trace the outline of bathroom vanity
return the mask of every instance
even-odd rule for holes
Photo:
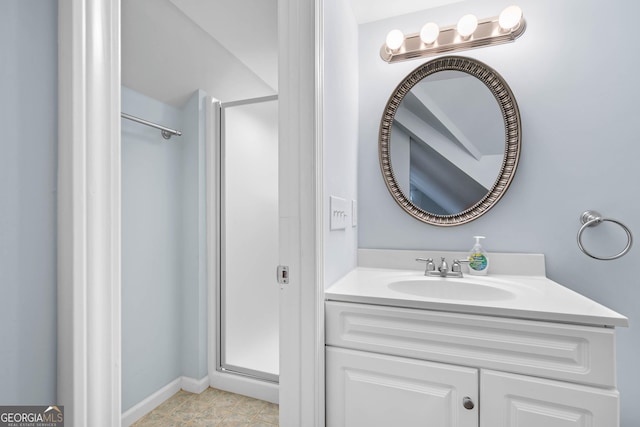
[[[326,327],[326,420],[329,427],[385,426],[492,427],[567,427],[571,426],[614,427],[619,425],[619,397],[616,388],[615,350],[615,326],[628,326],[627,318],[546,278],[543,257],[541,267],[530,269],[526,275],[496,274],[481,278],[465,276],[459,279],[426,277],[418,270],[359,267],[330,287],[325,293]]]

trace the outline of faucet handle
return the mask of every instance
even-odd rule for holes
[[[426,276],[427,274],[427,272],[436,270],[435,269],[435,265],[432,258],[424,259],[426,258],[416,258],[416,261],[426,262],[425,273]]]
[[[451,270],[453,272],[461,272],[461,264],[464,263],[469,263],[469,260],[462,260],[454,259],[453,262]]]

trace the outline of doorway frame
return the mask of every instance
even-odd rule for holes
[[[121,219],[120,98],[121,82],[120,51],[121,35],[120,0],[75,0],[59,2],[58,21],[59,28],[58,243],[58,404],[65,405],[67,426],[121,426]],[[324,426],[324,338],[323,334],[322,177],[321,30],[322,0],[278,0],[279,37],[280,161],[287,165],[279,172],[289,178],[285,198],[281,200],[280,237],[289,246],[280,252],[280,263],[292,266],[289,285],[281,292],[281,304],[288,308],[281,311],[281,333],[287,334],[281,342],[281,353],[287,355],[280,371],[280,418],[282,427]]]
[[[67,426],[121,426],[121,217],[120,96],[121,85],[120,48],[120,0],[75,0],[58,2],[58,215],[57,332],[57,402],[65,407],[65,420]]]
[[[279,50],[278,72],[279,112],[279,160],[281,175],[279,192],[280,208],[280,264],[290,266],[289,283],[282,288],[280,303],[281,308],[280,331],[280,425],[284,427],[320,427],[325,425],[324,372],[324,331],[323,198],[322,77],[323,63],[322,31],[323,0],[278,0]]]

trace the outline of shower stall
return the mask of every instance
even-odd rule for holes
[[[278,96],[264,97],[225,103],[214,102],[209,116],[216,125],[212,132],[215,140],[212,167],[214,173],[209,181],[216,188],[217,222],[216,256],[217,274],[212,278],[215,284],[215,307],[211,311],[215,317],[212,322],[215,326],[215,351],[215,379],[226,384],[231,381],[252,381],[254,389],[264,387],[270,397],[258,393],[258,397],[276,401],[279,369],[279,287],[276,280],[275,269],[278,262]]]
[[[274,276],[278,255],[278,119],[277,98],[273,96],[238,102],[216,103],[202,91],[197,90],[181,108],[174,107],[123,86],[122,157],[122,308],[123,342],[122,401],[126,425],[181,388],[196,393],[210,386],[274,402],[278,402],[279,346],[279,287]]]

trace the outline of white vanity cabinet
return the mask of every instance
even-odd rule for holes
[[[480,426],[539,427],[594,427],[619,426],[619,400],[617,391],[613,389],[603,389],[575,384],[492,371],[481,372],[481,401]]]
[[[422,427],[426,425],[460,427],[478,427],[478,412],[475,404],[478,400],[478,370],[454,365],[440,364],[418,360],[331,347],[326,347],[326,387],[327,426],[383,426]],[[468,410],[463,407],[463,399],[466,399]]]
[[[425,310],[331,301],[326,301],[326,418],[328,427],[424,426],[445,427],[619,427],[619,403],[615,374],[614,329],[610,328]]]

